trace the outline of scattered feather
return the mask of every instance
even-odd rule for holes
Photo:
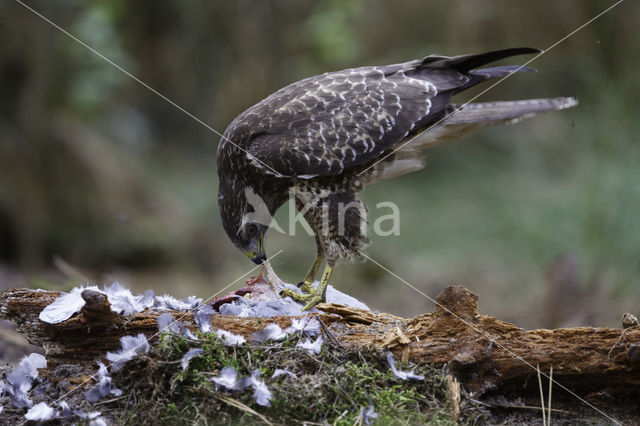
[[[32,384],[32,378],[23,370],[18,367],[7,374],[6,378],[10,386],[11,387],[7,386],[6,389],[11,394],[11,390],[23,392],[25,393],[31,390]]]
[[[211,332],[212,329],[211,324],[211,316],[216,312],[211,306],[207,305],[200,307],[194,311],[194,318],[196,323],[202,332],[205,333]]]
[[[370,309],[367,305],[361,302],[355,298],[340,291],[331,285],[328,285],[327,288],[326,299],[326,303],[339,304],[348,306],[369,311]],[[317,289],[317,282],[313,284]]]
[[[155,302],[154,307],[158,309],[171,310],[184,311],[191,310],[202,302],[202,299],[194,296],[189,296],[187,299],[179,300],[169,295],[165,294],[164,295],[155,297]]]
[[[36,353],[31,353],[30,355],[23,357],[19,364],[19,368],[20,368],[30,377],[34,379],[38,376],[37,369],[46,368],[47,362],[44,356],[40,354]]]
[[[281,290],[286,288],[298,293],[302,292],[295,285],[284,283],[268,271],[270,266],[266,265],[265,272],[272,277],[255,283],[250,287],[251,298],[242,297],[238,294],[231,294],[227,297],[230,301],[222,304],[217,308],[221,314],[243,317],[251,317],[298,316],[303,315],[301,304],[294,301],[289,297],[281,298],[277,293]],[[362,309],[369,310],[367,306],[352,297],[340,292],[329,285],[327,292],[327,303],[338,303]],[[310,312],[318,312],[316,307]],[[312,284],[317,287],[318,282]]]
[[[86,412],[79,410],[73,410],[73,414],[79,417],[79,418],[86,419],[90,420],[95,419],[101,416],[101,412],[99,411]]]
[[[124,336],[120,338],[122,349],[116,352],[107,352],[106,357],[108,360],[112,362],[112,367],[113,371],[117,371],[128,361],[135,357],[136,355],[148,352],[149,348],[148,340],[144,334],[141,333],[136,336]]]
[[[101,385],[97,385],[85,391],[85,399],[89,401],[94,403],[100,400],[100,399],[108,394],[108,392],[104,393],[103,388]]]
[[[188,305],[189,305],[189,309],[193,309],[197,307],[202,303],[203,299],[192,295],[193,296],[189,296],[185,299],[182,299],[182,302]]]
[[[44,402],[40,402],[29,409],[25,415],[25,419],[32,421],[46,421],[54,419],[58,417],[58,415],[55,410]]]
[[[171,313],[163,313],[157,317],[157,321],[159,332],[176,332],[175,330],[177,327],[176,321]]]
[[[96,286],[82,286],[76,287],[66,294],[59,297],[42,311],[38,317],[43,321],[49,323],[58,323],[66,320],[81,310],[85,303],[81,296],[82,291],[89,289],[106,294],[110,303],[112,311],[120,314],[129,315],[153,307],[156,301],[154,297],[153,290],[147,290],[141,295],[133,295],[130,290],[126,288],[117,281],[101,290]]]
[[[187,327],[183,327],[183,331],[181,334],[186,338],[192,340],[199,340],[197,336],[193,334],[189,328]]]
[[[58,323],[66,320],[81,310],[85,303],[81,296],[82,291],[89,289],[106,294],[109,300],[112,310],[119,314],[128,315],[148,309],[186,311],[195,309],[194,316],[195,320],[202,332],[211,332],[210,315],[216,312],[209,306],[202,306],[202,299],[195,296],[190,296],[185,299],[179,300],[166,294],[157,297],[151,289],[139,295],[135,295],[119,283],[115,282],[101,290],[96,286],[79,286],[58,298],[44,309],[39,316],[42,321],[49,323]],[[219,307],[219,312],[226,315],[232,315],[242,317],[270,317],[284,315],[295,316],[304,314],[301,310],[302,306],[289,298],[281,299],[271,287],[265,284],[271,291],[261,292],[256,292],[256,298],[238,297],[231,302],[225,303]],[[327,303],[339,303],[364,309],[368,309],[365,305],[347,295],[340,292],[329,286],[327,293]],[[315,319],[309,321],[302,319],[295,322],[285,330],[287,334],[303,331],[310,335],[319,334],[319,325]],[[170,331],[183,334],[190,338],[194,338],[193,334],[184,328],[177,326],[172,326]],[[298,291],[297,287],[279,281],[278,288],[290,288],[294,291]],[[300,326],[307,321],[307,326],[301,331]],[[277,340],[276,337],[265,336],[269,340]]]
[[[411,372],[406,372],[398,370],[395,365],[395,360],[392,353],[388,351],[387,356],[387,360],[394,375],[399,378],[403,380],[411,379],[418,380],[424,380],[425,376],[423,375],[417,375],[413,373],[413,369]]]
[[[254,333],[250,336],[250,340],[255,341],[261,343],[265,342],[269,340],[280,340],[288,335],[281,329],[281,327],[274,323],[267,325],[264,329]]]
[[[251,305],[247,298],[242,297],[238,297],[235,301],[221,305],[219,308],[219,312],[224,315],[236,316],[241,317],[248,317],[252,316],[253,310]]]
[[[31,389],[33,379],[24,371],[19,367],[7,374],[6,378],[8,383],[1,382],[5,390],[9,395],[12,405],[17,408],[31,408],[33,404],[32,400],[29,398],[28,393]]]
[[[124,287],[117,281],[108,286],[104,287],[104,291],[107,296],[113,312],[125,315],[130,315],[136,312],[140,312],[144,309],[138,298],[134,297],[130,290]]]
[[[111,310],[119,314],[128,315],[139,312],[154,306],[154,294],[153,290],[147,290],[141,295],[134,296],[129,289],[124,287],[117,281],[104,288],[104,292],[107,296],[111,306]]]
[[[160,296],[155,296],[155,302],[154,307],[158,309],[165,310],[186,310],[187,308],[181,301],[167,294]]]
[[[308,321],[303,330],[306,334],[313,336],[320,334],[320,323],[316,318],[312,318],[312,319]]]
[[[189,328],[184,326],[181,321],[175,319],[171,313],[164,313],[157,317],[158,328],[160,332],[169,332],[180,335],[192,340],[198,340],[198,337],[193,334]]]
[[[218,338],[222,340],[225,346],[239,346],[245,343],[246,340],[243,336],[234,334],[228,331],[219,329],[215,332]]]
[[[263,381],[259,380],[260,373],[260,369],[255,369],[249,379],[249,383],[254,390],[253,396],[257,403],[262,406],[270,407],[270,401],[272,398],[272,394]]]
[[[107,426],[107,424],[103,417],[98,417],[89,422],[89,426]]]
[[[265,317],[282,316],[295,316],[302,315],[302,305],[289,299],[278,299],[276,300],[261,302],[255,302],[255,303],[249,316]]]
[[[81,310],[85,303],[81,296],[82,291],[88,289],[96,291],[100,291],[97,286],[80,286],[73,289],[68,293],[59,297],[53,302],[44,308],[42,312],[39,315],[39,319],[44,322],[53,324],[63,322]]]
[[[4,406],[0,406],[0,414],[3,412],[4,408]]]
[[[64,401],[61,402],[57,404],[60,410],[60,416],[67,419],[71,417],[72,413],[68,404]]]
[[[250,384],[247,378],[238,380],[238,374],[236,370],[232,366],[227,366],[222,369],[219,377],[215,377],[211,379],[217,386],[221,386],[229,390],[234,390],[239,391],[243,390]]]
[[[105,365],[101,362],[98,362],[99,367],[96,378],[96,385],[92,387],[85,392],[85,399],[91,402],[96,402],[102,398],[110,394],[114,396],[119,396],[123,393],[120,389],[112,388],[112,380]]]
[[[309,320],[307,317],[303,317],[303,318],[296,319],[298,318],[293,318],[290,326],[283,331],[287,334],[292,334],[298,332],[302,332],[307,324]]]
[[[360,414],[360,416],[362,420],[365,425],[370,425],[374,422],[372,421],[378,418],[378,415],[375,411],[374,406],[370,402],[368,407],[362,407]]]
[[[298,376],[294,373],[288,370],[284,369],[276,369],[271,377],[271,378],[275,378],[284,375],[286,375],[294,379],[298,378],[296,377]]]
[[[155,294],[153,290],[152,289],[148,289],[144,291],[142,295],[137,295],[136,298],[137,302],[142,308],[142,310],[153,307],[155,302]]]
[[[232,315],[240,317],[270,317],[282,315],[295,316],[303,315],[302,305],[294,301],[290,298],[282,298],[275,293],[273,289],[263,292],[258,289],[259,285],[255,284],[251,287],[251,297],[242,297],[237,294],[231,294],[227,298],[232,301],[221,304],[218,308],[219,312],[224,315]],[[266,287],[270,287],[267,283]]]
[[[189,363],[191,359],[199,355],[204,352],[203,349],[199,348],[192,348],[182,357],[181,362],[182,369],[185,370],[188,368]]]
[[[310,354],[320,354],[323,341],[322,336],[319,336],[313,343],[310,339],[306,339],[305,342],[299,341],[300,342],[295,346],[307,351]]]

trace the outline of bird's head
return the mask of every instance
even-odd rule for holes
[[[260,264],[266,260],[265,247],[265,240],[272,217],[270,211],[260,196],[258,196],[252,187],[240,185],[237,179],[232,180],[222,177],[220,181],[218,199],[218,204],[223,226],[231,242],[255,263]]]
[[[252,262],[259,264],[263,263],[266,259],[264,243],[265,237],[268,230],[268,226],[253,222],[248,222],[241,226],[234,237],[230,237],[235,246],[239,248],[246,256],[250,258]]]

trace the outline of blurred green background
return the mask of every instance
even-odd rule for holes
[[[363,195],[373,212],[377,202],[392,201],[401,208],[401,234],[396,237],[373,237],[369,255],[434,298],[448,284],[462,284],[479,295],[480,311],[528,327],[580,324],[617,325],[622,312],[637,312],[640,290],[640,167],[639,76],[640,2],[628,0],[530,64],[540,71],[514,76],[482,96],[481,101],[576,95],[581,105],[571,110],[540,116],[515,126],[489,128],[464,140],[431,150],[427,169],[368,188]],[[2,1],[0,11],[0,287],[37,286],[66,289],[85,279],[104,284],[116,279],[139,292],[147,288],[181,297],[195,294],[206,298],[254,266],[226,240],[217,212],[215,154],[219,137],[14,1]],[[565,2],[445,1],[297,1],[75,1],[27,1],[32,7],[222,133],[234,116],[280,87],[310,75],[350,67],[400,62],[433,53],[452,55],[519,46],[547,48],[614,2],[599,1]],[[331,283],[379,310],[409,316],[433,310],[431,303],[370,261],[338,268]],[[300,232],[295,238],[272,233],[267,254],[284,250],[272,263],[283,279],[298,282],[315,256],[314,240]],[[519,64],[530,58],[518,56],[507,63]]]

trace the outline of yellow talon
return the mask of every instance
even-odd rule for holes
[[[281,292],[283,297],[289,296],[294,300],[298,302],[305,303],[305,306],[301,309],[305,311],[310,310],[320,303],[326,302],[326,293],[329,280],[333,271],[333,267],[329,265],[326,265],[322,275],[322,277],[317,289],[314,289],[306,278],[300,289],[306,294],[301,294],[289,289],[285,289]],[[317,270],[318,264],[320,263],[317,258],[309,272],[311,273],[314,268]]]

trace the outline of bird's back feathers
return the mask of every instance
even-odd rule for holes
[[[219,160],[228,151],[240,147],[245,151],[247,161],[264,174],[282,177],[302,177],[308,179],[318,176],[339,175],[350,169],[367,167],[400,147],[402,152],[377,166],[379,177],[397,175],[401,170],[412,171],[418,168],[417,151],[440,141],[459,137],[483,125],[516,122],[539,112],[567,108],[577,104],[573,98],[563,98],[469,104],[459,107],[449,104],[454,95],[486,80],[504,77],[514,72],[531,71],[528,67],[504,66],[477,69],[486,64],[515,55],[541,52],[530,48],[516,48],[478,54],[449,57],[431,55],[424,58],[393,65],[357,68],[311,77],[292,84],[278,91],[244,112],[231,123],[219,148]],[[391,159],[402,160],[404,167],[392,164]],[[393,173],[384,173],[384,166],[394,169]]]

